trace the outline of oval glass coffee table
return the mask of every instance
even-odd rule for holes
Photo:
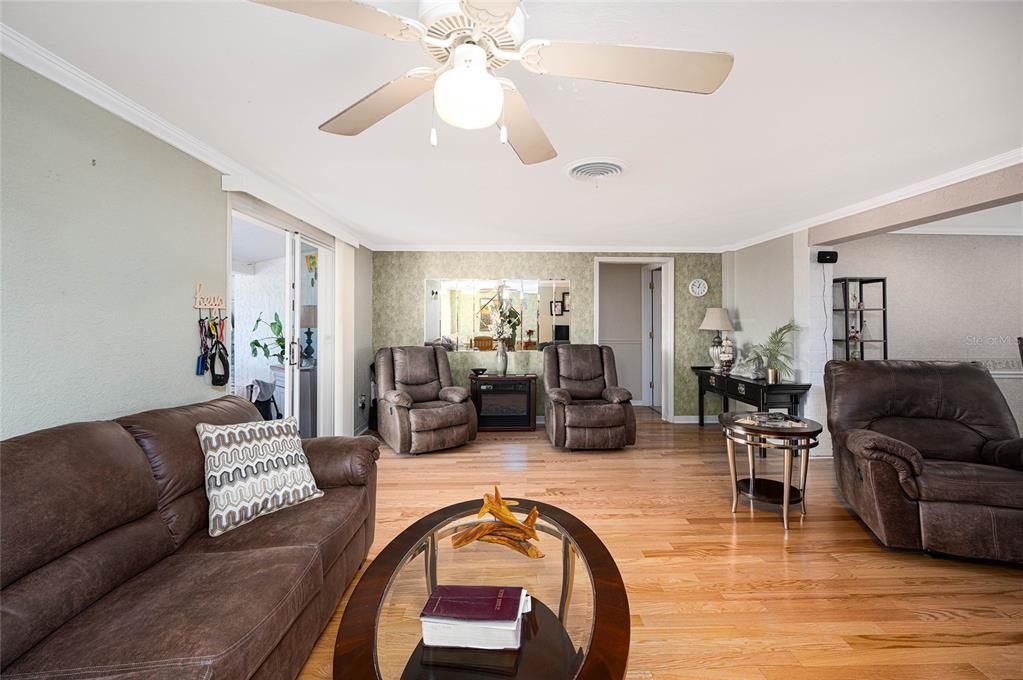
[[[496,544],[476,542],[455,550],[450,541],[452,534],[476,523],[481,500],[466,501],[437,510],[406,528],[375,557],[354,589],[344,611],[335,647],[333,679],[446,680],[490,677],[543,679],[616,680],[624,678],[630,639],[629,602],[619,570],[605,545],[581,520],[555,506],[531,500],[506,498],[513,512],[525,516],[534,505],[539,509],[537,546],[546,556],[535,560]],[[523,616],[523,641],[513,666],[500,673],[482,672],[466,667],[424,664],[419,615],[436,584],[523,586],[532,597],[533,611]]]

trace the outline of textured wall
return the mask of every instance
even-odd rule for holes
[[[566,278],[572,282],[572,339],[578,342],[591,342],[593,337],[593,289],[595,257],[616,255],[612,253],[512,252],[375,252],[373,258],[373,347],[422,344],[424,337],[424,280],[434,278]],[[670,255],[626,253],[627,256],[673,256],[675,260],[675,416],[697,413],[695,382],[689,367],[694,364],[708,365],[709,335],[697,330],[707,307],[721,306],[721,258],[719,254],[691,253]],[[494,353],[452,353],[450,357],[456,384],[468,385],[468,368],[475,366],[493,367]],[[542,373],[542,364],[539,352],[514,352],[509,355],[509,371]],[[688,282],[697,277],[707,280],[710,290],[704,298],[694,298],[688,292]]]
[[[228,208],[219,173],[74,94],[8,60],[2,59],[2,236],[2,398],[0,402],[1,437],[72,421],[110,418],[138,410],[194,402],[224,394],[224,388],[211,388],[209,378],[193,375],[198,349],[197,314],[192,308],[195,283],[202,282],[209,295],[227,295]]]
[[[888,301],[889,357],[893,359],[980,361],[1002,376],[996,379],[1023,430],[1023,375],[1016,339],[1023,331],[1023,237],[910,234],[885,234],[837,245],[839,260],[834,269],[834,276],[885,276],[888,280]]]
[[[732,335],[738,347],[764,342],[772,331],[793,318],[793,235],[787,235],[734,252],[732,306],[729,310],[730,317],[736,330]]]

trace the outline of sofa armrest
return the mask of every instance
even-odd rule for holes
[[[1019,470],[1023,470],[1023,436],[1012,439],[986,441],[981,451],[981,459],[985,464]]]
[[[344,437],[340,436],[311,438],[302,440],[303,449],[316,482],[320,488],[332,488],[346,486],[360,486],[366,484],[376,461],[379,457],[379,441],[372,436]]]
[[[469,399],[469,393],[466,388],[458,386],[442,387],[439,392],[439,399],[453,403],[463,403]]]
[[[395,405],[407,408],[411,407],[413,403],[413,400],[409,394],[400,390],[388,390],[383,394],[382,399]]]
[[[622,403],[631,401],[632,395],[628,389],[618,386],[606,387],[602,392],[602,398],[606,401],[613,403]]]
[[[546,391],[547,397],[551,401],[567,405],[572,403],[572,398],[570,393],[565,388],[551,388]]]
[[[877,432],[858,429],[847,432],[844,438],[846,448],[856,456],[869,460],[881,461],[893,467],[897,472],[899,482],[905,492],[912,498],[918,497],[918,489],[915,477],[923,473],[923,457],[917,449],[907,443]]]

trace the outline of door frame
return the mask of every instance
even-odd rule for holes
[[[344,420],[343,415],[351,412],[349,391],[343,389],[342,374],[342,351],[344,347],[341,332],[343,328],[342,289],[341,242],[329,234],[293,216],[250,195],[240,192],[230,191],[227,214],[228,244],[227,260],[229,300],[232,296],[230,271],[234,245],[231,241],[233,214],[237,213],[254,222],[273,230],[280,230],[286,237],[285,269],[287,276],[291,276],[299,266],[294,257],[294,246],[296,235],[317,247],[331,251],[330,272],[320,271],[331,279],[333,290],[332,321],[334,342],[330,365],[323,368],[330,372],[332,383],[331,413],[332,431],[326,435],[352,435],[351,418]],[[284,325],[290,332],[296,324],[295,310],[290,309],[290,305],[285,305]],[[285,365],[285,395],[291,395],[293,376],[286,360]],[[325,418],[317,418],[318,423],[325,422]]]
[[[593,342],[599,345],[599,304],[600,264],[605,263],[626,263],[652,265],[659,265],[662,271],[661,312],[661,372],[662,398],[661,419],[667,422],[674,422],[674,321],[675,261],[674,257],[639,256],[599,256],[594,258],[593,309]]]
[[[654,410],[664,409],[664,386],[660,381],[654,381],[653,371],[653,344],[649,335],[652,329],[652,310],[653,296],[651,287],[653,271],[662,271],[661,288],[663,292],[663,270],[661,264],[652,263],[643,266],[642,307],[643,339],[642,350],[644,397],[641,401]],[[655,390],[660,392],[660,406],[655,406],[657,400],[652,397]],[[655,382],[655,386],[652,390],[649,385],[651,381]],[[660,330],[663,337],[663,322]]]

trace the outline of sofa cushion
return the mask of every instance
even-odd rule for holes
[[[289,417],[281,420],[224,425],[199,424],[195,427],[205,455],[206,488],[209,505],[209,535],[217,536],[250,522],[259,516],[269,514],[322,496],[322,491],[317,487],[303,450],[296,418]]]
[[[208,505],[205,490],[205,470],[204,457],[195,428],[199,423],[226,424],[261,421],[262,417],[252,403],[237,396],[227,396],[210,401],[186,406],[148,411],[120,418],[116,421],[130,433],[148,458],[158,489],[158,505],[161,516],[169,528],[177,548],[194,532],[206,526],[208,521]]]
[[[558,387],[568,390],[573,399],[600,399],[603,390],[607,385],[605,381],[603,358],[601,348],[596,345],[569,345],[556,345],[558,378]]]
[[[594,400],[583,403],[576,402],[565,406],[566,427],[604,427],[621,426],[625,424],[625,411],[621,404],[613,404],[602,401]]]
[[[925,462],[923,474],[916,478],[921,500],[954,502],[1023,509],[1023,472],[1000,467],[978,464],[933,460]]]
[[[437,362],[437,350],[432,347],[396,347],[392,349],[393,357],[395,388],[408,393],[415,402],[437,399],[442,385]]]
[[[475,408],[470,404],[452,404],[448,402],[435,402],[445,405],[436,407],[410,409],[409,414],[412,432],[422,432],[458,426],[463,426],[467,424],[466,408]]]
[[[322,497],[277,513],[262,516],[247,524],[215,538],[204,532],[197,532],[179,550],[179,554],[235,552],[267,548],[304,546],[316,548],[320,553],[323,570],[329,569],[358,530],[367,520],[370,508],[365,485],[324,489]]]
[[[102,598],[5,669],[5,677],[16,678],[21,674],[48,673],[64,670],[129,671],[141,664],[180,663],[209,664],[214,678],[248,678],[259,666],[322,587],[322,569],[318,552],[311,548],[293,547],[210,554],[177,554],[167,558]]]
[[[124,429],[109,421],[65,425],[13,438],[0,443],[0,556],[3,592],[0,596],[0,668],[9,663],[98,599],[173,552],[174,547],[168,531],[156,513],[157,489],[144,454]]]
[[[981,463],[981,452],[985,439],[973,429],[956,421],[931,418],[885,417],[871,422],[869,429],[907,443],[917,449],[925,459],[933,459],[972,462]]]

